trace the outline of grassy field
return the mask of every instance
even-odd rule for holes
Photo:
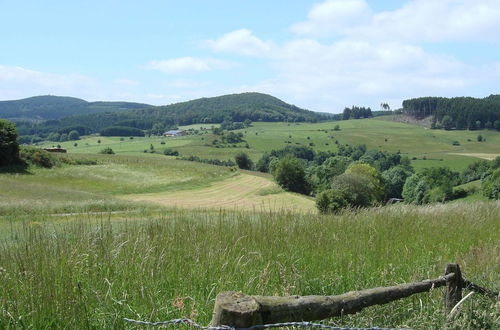
[[[306,123],[263,123],[257,122],[251,127],[237,131],[243,133],[250,148],[246,148],[244,142],[233,146],[216,148],[212,143],[215,137],[206,130],[202,130],[203,134],[180,137],[135,137],[132,141],[128,138],[90,136],[75,142],[79,145],[74,146],[75,141],[59,143],[71,153],[96,153],[105,147],[111,147],[117,154],[130,155],[159,156],[166,147],[178,150],[182,156],[196,155],[202,158],[233,159],[236,152],[245,151],[256,162],[265,151],[282,148],[287,145],[311,145],[318,151],[336,150],[335,140],[343,144],[366,144],[368,149],[383,150],[394,152],[399,151],[413,159],[413,165],[417,168],[440,166],[448,166],[456,170],[461,170],[474,161],[481,158],[490,159],[500,155],[500,133],[492,130],[472,131],[455,131],[431,130],[421,126],[397,122],[378,117],[371,119],[342,121],[338,122]],[[485,142],[477,142],[477,137],[480,133],[485,138]],[[183,128],[200,129],[200,125],[192,125]],[[156,153],[143,153],[145,150],[149,152],[152,144]],[[341,127],[340,131],[332,130],[337,123]],[[57,145],[57,143],[48,143],[43,146]],[[452,144],[458,140],[458,147]]]
[[[26,219],[2,217],[0,221],[10,225],[4,228],[0,248],[0,328],[30,328],[113,329],[136,328],[123,322],[123,317],[152,321],[189,317],[203,324],[209,323],[216,293],[228,290],[242,291],[248,294],[281,295],[339,294],[348,291],[420,280],[441,276],[447,262],[459,262],[465,277],[487,287],[498,289],[500,282],[499,202],[479,203],[465,205],[443,205],[419,207],[398,205],[330,216],[284,212],[272,213],[216,211],[212,212],[172,210],[156,211],[143,210],[135,213],[68,215],[64,217],[49,217],[44,209],[33,212]],[[444,328],[446,324],[442,306],[442,289],[437,289],[428,294],[421,294],[383,306],[371,307],[355,315],[332,319],[332,324],[345,327],[397,327],[420,329]],[[448,328],[465,329],[488,329],[496,327],[499,315],[494,301],[475,295],[464,304],[461,315],[450,324]]]
[[[448,262],[459,262],[465,277],[481,285],[498,290],[500,283],[500,201],[483,201],[478,189],[480,182],[471,182],[460,187],[472,193],[462,202],[422,206],[403,205],[346,211],[337,215],[318,215],[312,199],[283,191],[265,174],[178,160],[160,154],[165,147],[175,148],[183,155],[196,155],[202,158],[231,159],[237,151],[247,151],[255,161],[264,152],[291,144],[313,145],[318,150],[333,150],[336,141],[349,144],[366,143],[368,148],[402,152],[417,159],[412,163],[418,168],[441,165],[461,169],[474,160],[499,154],[500,132],[437,131],[386,120],[371,119],[313,124],[259,123],[242,131],[250,147],[214,148],[211,134],[171,138],[158,137],[126,138],[90,136],[78,141],[61,143],[70,152],[62,156],[78,160],[95,160],[97,165],[65,165],[51,169],[32,168],[16,173],[0,173],[0,329],[47,329],[58,328],[81,329],[132,329],[138,328],[123,321],[123,317],[152,321],[189,317],[202,324],[209,323],[216,293],[229,290],[261,295],[333,295],[355,290],[421,280],[441,276]],[[422,329],[489,329],[497,327],[500,316],[497,302],[477,295],[466,301],[459,316],[448,324],[442,308],[442,289],[381,306],[371,307],[355,315],[331,319],[329,324],[344,327],[388,327]],[[117,155],[95,154],[108,145]],[[487,142],[476,142],[476,134],[482,134]],[[335,124],[341,125],[341,131],[332,131]],[[149,153],[151,143],[157,153]]]
[[[299,208],[303,211],[315,211],[314,200],[305,196],[286,192],[280,189],[269,175],[246,171],[242,173],[233,168],[209,165],[160,157],[150,157],[115,155],[92,155],[68,154],[74,159],[96,159],[98,165],[71,165],[50,169],[32,168],[26,173],[6,173],[0,174],[2,185],[0,192],[0,215],[15,210],[22,213],[26,209],[43,209],[51,208],[53,213],[62,212],[111,211],[127,210],[138,207],[130,204],[131,200],[148,202],[167,207],[248,210],[275,210],[283,208]]]

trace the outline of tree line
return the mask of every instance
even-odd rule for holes
[[[500,95],[491,95],[485,98],[459,97],[450,98],[438,97],[424,97],[411,99],[403,101],[403,113],[418,119],[432,116],[433,124],[433,128],[456,129],[462,130],[465,129],[473,130],[482,129],[495,129],[500,131]]]
[[[467,196],[469,192],[455,186],[481,179],[483,195],[491,199],[500,199],[500,156],[492,161],[479,160],[471,164],[461,173],[453,171],[446,167],[427,168],[417,172],[411,166],[409,158],[400,154],[367,149],[365,145],[348,145],[338,144],[338,151],[317,152],[307,146],[291,146],[265,153],[254,166],[251,160],[243,153],[238,154],[235,159],[240,168],[257,170],[271,173],[278,184],[285,190],[315,196],[318,209],[323,213],[336,212],[344,208],[366,207],[383,204],[392,199],[402,199],[405,203],[420,204],[443,202]]]

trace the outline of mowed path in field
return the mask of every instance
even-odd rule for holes
[[[499,156],[500,156],[500,154],[482,153],[449,153],[449,154],[466,156],[479,158],[488,160],[492,160]]]
[[[175,191],[155,193],[139,194],[121,196],[121,198],[137,201],[144,201],[158,203],[164,206],[192,209],[214,209],[247,210],[263,211],[284,209],[302,212],[316,212],[314,200],[305,196],[291,193],[280,190],[276,183],[267,178],[255,175],[244,173],[240,174],[212,184],[210,186],[197,189]]]

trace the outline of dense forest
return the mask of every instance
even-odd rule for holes
[[[424,97],[411,99],[403,101],[403,113],[418,119],[421,119],[429,116],[433,116],[433,128],[456,129],[467,129],[471,130],[482,129],[495,129],[500,130],[500,95],[491,95],[485,98],[459,97],[452,98],[436,97]]]
[[[18,129],[21,135],[44,136],[51,132],[62,132],[76,129],[82,134],[99,132],[110,126],[131,127],[149,131],[157,126],[168,128],[181,125],[187,125],[195,123],[222,123],[225,119],[234,122],[244,122],[245,120],[273,122],[281,121],[304,122],[315,122],[321,120],[332,119],[329,115],[316,113],[286,103],[272,96],[259,93],[242,93],[209,98],[203,98],[164,106],[134,109],[122,111],[75,115],[54,120],[49,120],[39,124],[26,122],[18,122]]]
[[[88,102],[81,99],[70,97],[64,97],[47,95],[45,96],[37,96],[19,100],[5,101],[0,101],[0,118],[23,120],[29,121],[36,120],[41,120],[56,119],[79,114],[88,114],[104,112],[109,112],[148,108],[153,106],[145,104],[126,102]]]

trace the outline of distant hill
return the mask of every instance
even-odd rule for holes
[[[284,102],[275,97],[259,93],[241,93],[200,99],[163,106],[144,108],[139,108],[122,111],[92,113],[94,114],[80,114],[48,121],[31,134],[45,133],[47,131],[56,131],[66,127],[83,126],[87,128],[89,132],[98,132],[104,128],[112,126],[120,126],[133,127],[141,129],[150,129],[154,124],[166,127],[199,123],[220,123],[227,119],[237,122],[241,122],[245,120],[271,122],[283,121],[298,122],[314,122],[329,119],[330,116],[303,109]]]
[[[43,96],[37,96],[18,100],[4,101],[0,101],[0,118],[23,120],[42,120],[57,119],[73,115],[120,111],[134,109],[142,109],[151,107],[151,105],[127,102],[88,102],[78,98],[47,95]]]

